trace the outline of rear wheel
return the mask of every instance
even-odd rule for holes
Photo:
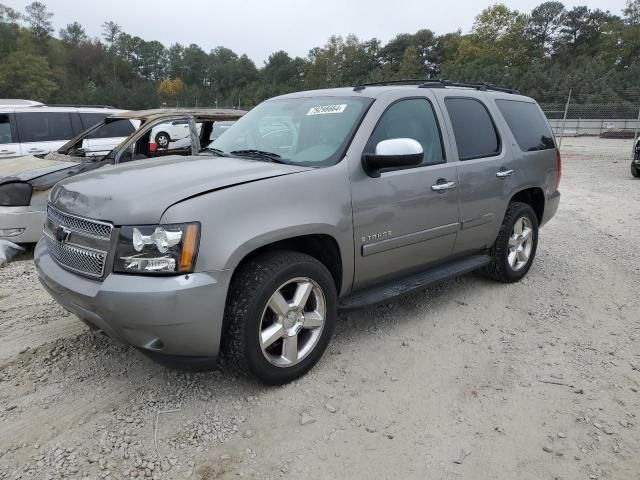
[[[508,205],[507,211],[497,238],[490,252],[491,261],[484,271],[493,279],[507,283],[519,281],[527,274],[534,260],[537,247],[538,233],[538,223],[536,214],[530,205],[519,202],[513,202]]]
[[[640,177],[640,169],[635,165],[635,161],[632,161],[630,169],[631,173],[633,177],[638,178]]]
[[[160,148],[165,149],[169,147],[170,139],[169,135],[167,133],[163,132],[159,132],[155,137],[155,142],[158,146]]]
[[[236,273],[230,287],[223,328],[222,353],[239,371],[254,376],[264,383],[276,385],[289,382],[301,376],[313,367],[321,357],[329,342],[336,322],[337,294],[333,278],[324,265],[311,256],[295,252],[272,252],[251,260]]]

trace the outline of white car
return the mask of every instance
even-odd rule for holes
[[[185,119],[180,119],[170,122],[164,123],[153,128],[150,137],[150,144],[152,149],[160,150],[177,149],[183,148],[188,146],[190,141],[189,121]],[[210,142],[215,140],[235,122],[232,121],[220,121],[215,123],[209,138]],[[200,136],[202,123],[196,123],[197,132]]]
[[[9,99],[0,99],[0,160],[29,155],[43,155],[56,150],[83,131],[103,120],[107,116],[124,111],[106,107],[95,107],[47,106],[29,100]],[[109,132],[94,138],[87,139],[86,150],[89,152],[95,149],[104,150],[106,144],[115,146],[132,132],[132,128],[127,130]]]

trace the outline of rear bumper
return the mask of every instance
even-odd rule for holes
[[[43,204],[38,206],[14,207],[0,207],[0,239],[7,240],[16,243],[35,243],[41,238],[46,215]],[[15,230],[9,234],[8,230]]]
[[[560,201],[561,195],[559,191],[557,191],[547,197],[546,199],[543,216],[540,226],[542,226],[548,222],[556,213],[558,209]]]
[[[39,241],[34,253],[34,260],[43,286],[61,305],[92,327],[123,343],[153,352],[176,356],[211,357],[218,354],[227,289],[232,272],[224,271],[165,277],[146,277],[142,276],[110,274],[102,281],[91,280],[69,272],[58,265],[49,254],[45,242]]]

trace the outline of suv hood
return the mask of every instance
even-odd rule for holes
[[[169,157],[148,162],[141,160],[123,165],[109,166],[65,180],[57,184],[51,192],[50,201],[57,207],[69,213],[89,218],[111,222],[117,225],[151,224],[159,222],[164,211],[172,205],[190,197],[244,183],[310,170],[312,168],[272,163],[254,160],[224,157]]]

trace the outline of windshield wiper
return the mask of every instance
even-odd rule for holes
[[[233,155],[244,157],[261,159],[277,163],[288,164],[290,163],[283,159],[282,160],[281,156],[275,153],[266,151],[251,149],[245,150],[237,150],[230,152]]]
[[[211,152],[219,156],[224,157],[228,155],[223,151],[219,149],[216,148],[206,147],[204,150]]]

